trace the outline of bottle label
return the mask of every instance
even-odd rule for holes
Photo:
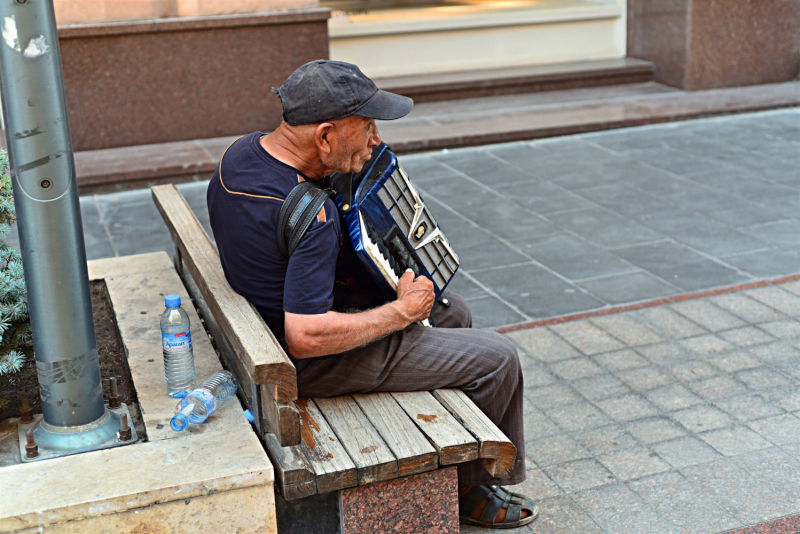
[[[216,411],[216,399],[211,393],[202,389],[196,389],[191,392],[191,396],[201,401],[205,404],[207,412],[205,417],[201,418],[195,414],[189,414],[189,421],[195,424],[199,424],[205,421],[205,419]]]
[[[192,350],[191,332],[175,334],[162,333],[163,352],[175,352],[187,350]]]

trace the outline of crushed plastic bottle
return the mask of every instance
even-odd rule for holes
[[[216,411],[236,393],[238,386],[236,379],[230,371],[217,371],[205,380],[195,389],[180,401],[176,407],[175,414],[170,422],[171,428],[176,431],[182,431],[190,424],[201,424]]]

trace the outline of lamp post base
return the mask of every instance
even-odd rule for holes
[[[45,422],[40,414],[34,416],[34,421],[26,424],[18,422],[19,443],[22,462],[31,462],[131,444],[138,441],[138,435],[132,424],[130,413],[127,404],[123,404],[118,408],[106,408],[102,416],[95,421],[86,425],[71,427],[56,427]],[[130,440],[120,429],[121,418],[124,414],[130,433]],[[33,444],[27,433],[32,430]]]

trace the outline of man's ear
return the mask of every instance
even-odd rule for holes
[[[330,154],[333,150],[332,146],[335,127],[332,123],[328,122],[320,123],[315,130],[314,135],[315,143],[319,151],[325,154]]]

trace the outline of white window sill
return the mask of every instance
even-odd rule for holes
[[[365,13],[350,13],[335,11],[329,22],[329,34],[332,39],[365,36],[428,32],[490,27],[527,25],[616,18],[623,16],[623,8],[616,1],[564,0],[466,0],[456,5],[421,8],[410,8],[377,10]]]

